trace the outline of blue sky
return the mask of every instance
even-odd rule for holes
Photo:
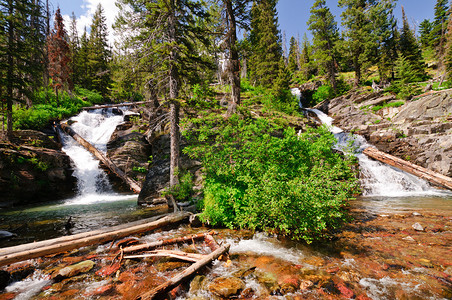
[[[315,1],[313,0],[280,0],[277,7],[280,27],[281,32],[285,32],[288,41],[292,35],[295,37],[299,34],[301,39],[305,32],[309,34],[306,23],[309,17],[310,8]],[[89,27],[92,16],[99,2],[104,8],[108,25],[113,24],[117,9],[114,4],[116,0],[50,0],[53,4],[55,11],[58,5],[67,20],[73,11],[78,19],[79,34],[81,34],[84,26]],[[433,19],[436,0],[399,0],[394,14],[401,20],[401,10],[400,6],[403,5],[408,18],[412,26],[418,26],[421,21],[425,19]],[[340,19],[341,9],[337,7],[337,0],[326,0],[328,6],[331,10],[339,26],[342,19]]]

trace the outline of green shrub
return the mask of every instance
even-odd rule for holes
[[[193,95],[191,99],[189,99],[188,103],[193,106],[201,107],[202,108],[211,107],[215,105],[215,103],[214,99],[215,93],[213,89],[209,87],[210,86],[206,83],[202,84],[194,84],[192,87],[192,93]]]
[[[334,95],[333,89],[329,86],[328,85],[324,85],[319,87],[312,97],[315,101],[317,103],[319,103],[327,99],[330,99],[335,96]]]
[[[336,140],[325,128],[311,130],[298,136],[293,129],[288,129],[283,132],[279,131],[263,118],[256,120],[241,118],[236,115],[227,120],[212,116],[204,120],[193,120],[192,131],[183,133],[194,144],[183,151],[195,158],[202,160],[206,175],[204,189],[205,196],[202,218],[210,221],[214,225],[222,225],[232,228],[250,228],[280,233],[298,240],[302,239],[309,242],[324,235],[326,230],[339,226],[347,217],[346,210],[347,202],[357,190],[357,181],[350,166],[352,161],[331,150]]]
[[[190,200],[190,198],[193,194],[194,193],[193,188],[194,187],[193,180],[193,175],[189,172],[185,172],[179,179],[179,184],[169,189],[163,193],[164,195],[171,194],[178,201],[185,201]]]

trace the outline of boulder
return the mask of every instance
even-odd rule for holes
[[[95,264],[94,262],[90,260],[86,260],[76,264],[62,268],[54,272],[53,279],[57,281],[61,281],[62,279],[67,278],[73,277],[83,273],[89,272],[94,266]]]
[[[230,298],[234,296],[238,296],[245,287],[245,283],[241,279],[234,277],[217,277],[209,284],[208,288],[211,293],[217,296],[224,298]]]

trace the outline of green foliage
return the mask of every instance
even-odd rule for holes
[[[313,95],[312,97],[315,101],[315,103],[319,103],[327,99],[332,99],[330,98],[334,97],[334,92],[332,88],[328,85],[321,85]]]
[[[350,167],[351,161],[335,152],[331,148],[335,142],[334,136],[324,128],[309,131],[298,136],[293,129],[288,129],[283,132],[273,126],[265,119],[245,119],[235,115],[227,119],[214,115],[210,115],[204,118],[191,120],[193,130],[184,133],[193,145],[183,150],[192,157],[202,160],[205,172],[204,207],[202,218],[209,221],[214,225],[222,225],[232,228],[246,228],[270,231],[290,236],[295,239],[309,241],[324,235],[327,229],[334,228],[347,218],[344,209],[357,187],[357,181]]]
[[[163,195],[166,195],[171,194],[178,201],[186,201],[190,200],[190,198],[194,193],[193,187],[194,187],[193,179],[193,175],[189,172],[186,172],[181,176],[179,180],[179,184],[169,188],[168,190],[163,193]]]
[[[394,101],[396,102],[384,103],[383,105],[379,105],[372,107],[372,109],[375,113],[376,112],[383,108],[390,107],[399,107],[405,104],[405,101]]]
[[[215,106],[215,93],[213,89],[206,83],[202,83],[204,84],[194,84],[192,87],[192,92],[193,96],[188,100],[188,103],[192,106],[196,106],[202,108],[210,107]]]
[[[147,169],[144,167],[139,167],[135,166],[131,169],[135,172],[142,173],[146,174],[144,173],[147,173]]]
[[[76,86],[75,93],[72,97],[65,93],[60,93],[59,96],[58,107],[56,96],[50,89],[42,89],[35,93],[35,104],[30,109],[20,105],[13,105],[13,127],[15,130],[26,129],[33,129],[38,130],[42,129],[48,125],[53,121],[58,121],[76,114],[83,107],[103,103],[103,97],[99,94]]]

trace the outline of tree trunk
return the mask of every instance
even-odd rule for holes
[[[141,224],[143,221],[121,225],[105,230],[94,231],[95,234],[90,234],[90,232],[80,234],[41,242],[33,243],[12,247],[0,249],[0,267],[13,263],[25,260],[61,252],[69,251],[73,249],[95,244],[98,244],[136,234],[149,231],[172,224],[178,223],[189,217],[192,214],[188,212],[181,212],[179,213],[170,215],[152,222]],[[137,223],[139,225],[133,225]]]
[[[372,158],[392,166],[400,169],[414,175],[426,180],[436,185],[452,190],[452,178],[446,176],[427,169],[416,165],[404,160],[399,158],[380,151],[374,148],[369,147],[362,152]]]
[[[178,55],[175,48],[173,48],[170,54],[169,62],[170,66],[169,75],[170,117],[171,126],[170,129],[170,187],[178,185],[179,181],[178,177],[180,161],[179,160],[180,144],[179,121],[179,104],[177,99],[179,92],[179,81],[177,65]],[[169,17],[169,39],[170,43],[175,44],[176,42],[176,26],[175,5],[174,0],[171,0],[172,11]]]
[[[8,33],[7,56],[7,114],[7,137],[11,139],[13,132],[12,112],[13,96],[13,89],[14,63],[13,52],[14,36],[14,32],[13,21],[8,17]],[[9,16],[13,16],[13,8],[10,2],[8,13]]]
[[[228,73],[229,81],[231,85],[231,102],[228,108],[228,115],[234,114],[237,110],[237,106],[240,105],[240,66],[238,57],[237,44],[237,28],[236,21],[233,8],[232,0],[226,0],[225,2],[228,21],[229,27],[227,39],[227,45],[229,52],[229,64]]]
[[[64,123],[61,124],[61,129],[72,137],[98,159],[104,163],[110,170],[127,184],[128,184],[131,190],[136,193],[140,193],[141,189],[137,182],[129,177],[120,169],[109,159],[105,156],[98,150],[74,131],[71,127]]]
[[[358,58],[354,58],[355,77],[354,82],[354,86],[355,88],[359,87],[359,86],[361,79],[361,65],[358,61]]]
[[[137,298],[142,300],[147,299],[156,299],[160,296],[163,296],[163,294],[168,292],[175,287],[192,276],[196,273],[202,268],[229,250],[230,246],[228,243],[215,251],[205,256],[205,258],[195,263],[166,282],[146,293],[141,295]]]

